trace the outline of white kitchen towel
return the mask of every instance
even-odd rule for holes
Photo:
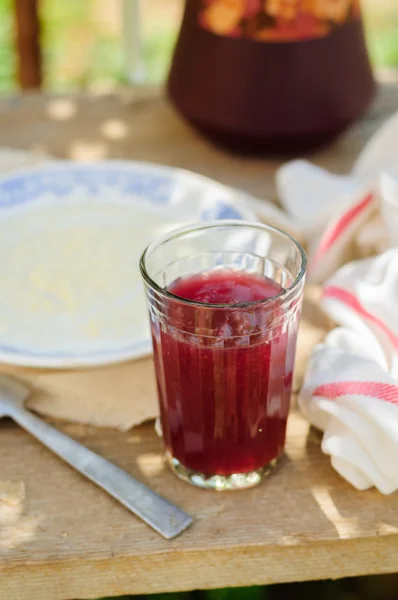
[[[346,175],[335,175],[304,160],[296,160],[283,165],[276,174],[276,185],[282,205],[306,241],[309,256],[308,279],[314,282],[324,282],[340,266],[352,258],[377,254],[398,242],[398,232],[390,225],[393,220],[398,224],[398,185],[392,185],[392,179],[398,175],[398,113],[395,113],[369,141],[360,154],[350,174]],[[386,175],[390,175],[390,181],[386,181]]]
[[[374,486],[384,495],[398,490],[398,248],[393,248],[378,256],[349,263],[336,272],[326,283],[323,294],[323,306],[328,315],[340,326],[329,333],[323,344],[317,346],[311,356],[304,384],[298,398],[298,404],[303,414],[316,427],[324,431],[322,450],[331,456],[331,465],[357,489],[363,490]]]

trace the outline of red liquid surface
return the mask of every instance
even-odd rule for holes
[[[275,300],[252,307],[233,307],[239,303],[258,301],[278,295],[282,289],[277,283],[263,276],[233,271],[216,271],[182,278],[171,284],[168,289],[171,293],[184,299],[213,304],[230,304],[227,308],[197,306],[171,300],[166,308],[166,317],[161,326],[156,318],[152,318],[153,342],[164,439],[168,452],[187,468],[207,474],[227,475],[248,472],[263,467],[281,454],[284,444],[287,418],[289,409],[298,314],[289,318],[289,327],[279,300]]]

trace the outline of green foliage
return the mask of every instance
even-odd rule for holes
[[[180,592],[176,593],[153,594],[144,596],[124,596],[116,598],[102,598],[97,600],[145,600],[143,599],[150,600],[193,600],[194,592]]]
[[[13,4],[12,0],[0,0],[0,93],[9,93],[15,90],[16,84],[16,59],[14,49],[13,12]]]
[[[381,2],[376,0],[372,2],[368,2],[364,3],[366,9],[365,14],[366,31],[369,49],[372,61],[377,67],[398,67],[398,7],[395,1],[388,2],[385,0]]]
[[[163,80],[168,70],[172,49],[174,45],[177,32],[173,30],[171,31],[163,31],[149,36],[145,42],[143,53],[147,72],[145,74],[149,83],[158,82]]]
[[[267,600],[268,596],[267,589],[263,587],[259,587],[254,587],[230,588],[211,590],[201,592],[201,599],[206,600]]]
[[[188,592],[180,592],[180,593],[158,594],[146,596],[146,600],[190,600],[192,596],[192,594]]]

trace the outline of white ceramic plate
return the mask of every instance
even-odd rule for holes
[[[240,193],[206,178],[186,171],[144,163],[109,161],[90,165],[61,162],[29,171],[16,173],[0,179],[0,257],[2,268],[0,280],[0,362],[29,366],[61,368],[99,365],[139,357],[149,353],[151,348],[145,302],[138,265],[139,257],[145,246],[154,238],[185,223],[223,218],[255,218],[253,212],[245,208]]]

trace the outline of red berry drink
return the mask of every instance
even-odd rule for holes
[[[197,485],[219,489],[248,487],[259,482],[283,451],[290,398],[301,293],[290,294],[290,301],[285,303],[290,290],[288,271],[280,267],[270,268],[271,262],[260,263],[276,278],[254,270],[255,260],[248,270],[242,270],[240,265],[217,265],[193,274],[182,273],[164,286],[164,296],[150,294],[149,303],[155,364],[163,434],[167,457],[174,471],[183,478]]]

